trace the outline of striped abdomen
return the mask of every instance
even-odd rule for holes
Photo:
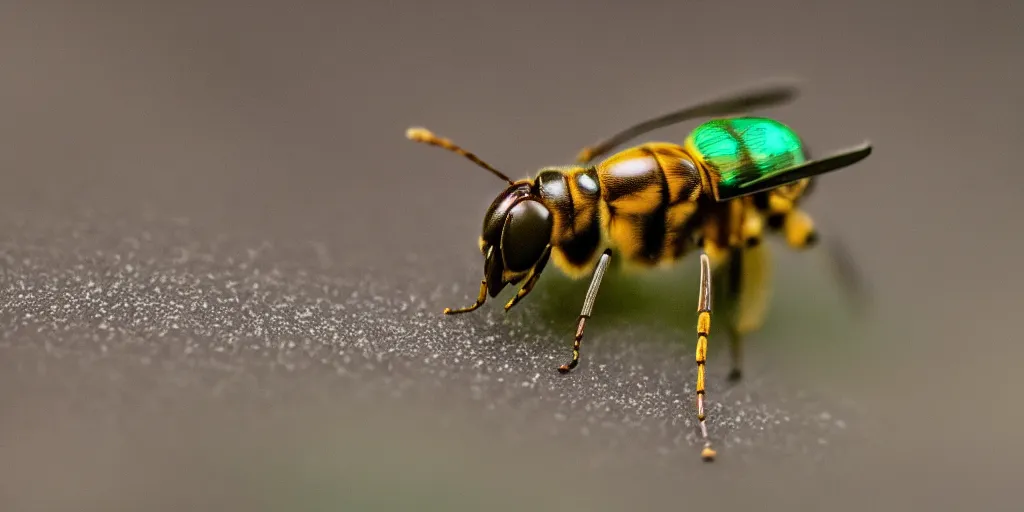
[[[703,191],[699,170],[680,145],[666,143],[649,143],[622,151],[597,166],[596,171],[601,191],[601,223],[609,241],[625,261],[645,266],[676,260],[685,254],[693,242],[692,234],[697,224],[698,199]]]

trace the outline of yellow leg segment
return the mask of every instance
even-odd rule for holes
[[[711,448],[706,425],[705,400],[705,370],[708,338],[711,320],[711,273],[709,260],[707,254],[701,254],[700,260],[701,264],[700,285],[698,301],[697,342],[695,357],[697,368],[697,382],[696,386],[697,414],[702,436],[705,443],[701,456],[706,461],[713,461],[717,453]]]
[[[746,211],[743,218],[742,231],[743,245],[746,247],[752,247],[760,245],[764,227],[763,217],[751,208]]]
[[[789,246],[795,249],[804,249],[814,244],[817,239],[814,223],[811,217],[805,212],[799,209],[795,209],[786,214],[783,226],[784,235]]]
[[[729,263],[728,274],[724,288],[725,296],[719,301],[719,312],[721,317],[723,301],[726,305],[726,320],[730,341],[730,351],[732,355],[732,368],[729,375],[729,381],[738,382],[742,376],[743,352],[746,336],[759,330],[762,326],[767,315],[772,293],[772,270],[767,243],[753,247],[746,247],[735,251]]]
[[[465,313],[473,311],[485,304],[487,288],[486,280],[482,279],[478,297],[473,305],[463,308],[456,309],[448,308],[444,308],[443,314],[448,315]]]
[[[506,312],[517,304],[533,290],[543,271],[547,264],[552,248],[548,246],[530,274],[527,280],[514,297],[508,301],[504,307]]]
[[[533,273],[528,279],[521,289],[520,288],[515,296],[507,302],[504,308],[506,312],[513,307],[532,291],[536,283],[539,279],[540,275],[539,273]]]

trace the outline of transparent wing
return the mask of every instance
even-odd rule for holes
[[[615,147],[648,132],[699,117],[715,117],[726,116],[788,102],[797,96],[798,90],[794,83],[779,83],[781,84],[763,85],[744,91],[732,93],[716,99],[705,100],[634,125],[581,151],[577,159],[578,163],[585,164]]]

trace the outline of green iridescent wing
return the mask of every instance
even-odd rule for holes
[[[733,188],[741,184],[755,180],[774,170],[791,167],[803,163],[805,159],[801,140],[793,131],[783,124],[772,119],[757,117],[739,117],[711,120],[700,125],[689,136],[685,144],[694,156],[700,158],[716,179],[719,188]]]
[[[872,150],[870,143],[866,142],[856,147],[842,151],[825,158],[807,161],[791,166],[765,172],[757,176],[747,176],[751,179],[743,180],[734,180],[728,183],[723,180],[719,184],[717,201],[724,201],[768,190],[804,179],[834,171],[850,166],[862,160],[871,154]]]
[[[808,160],[803,143],[798,135],[786,125],[776,120],[760,117],[738,117],[711,120],[697,127],[686,140],[685,145],[690,153],[700,159],[715,179],[716,200],[723,201],[751,194],[848,166],[870,155],[871,148],[868,144],[818,160]]]

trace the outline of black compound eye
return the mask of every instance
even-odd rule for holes
[[[553,219],[549,210],[541,202],[527,198],[514,205],[510,210],[501,234],[501,251],[506,269],[513,272],[523,272],[532,268],[537,262],[550,242],[553,225]]]
[[[519,184],[508,188],[499,195],[492,203],[485,214],[482,228],[482,238],[486,243],[498,247],[500,243],[501,232],[506,222],[508,213],[513,206],[519,201],[529,196],[529,186],[525,184]]]

